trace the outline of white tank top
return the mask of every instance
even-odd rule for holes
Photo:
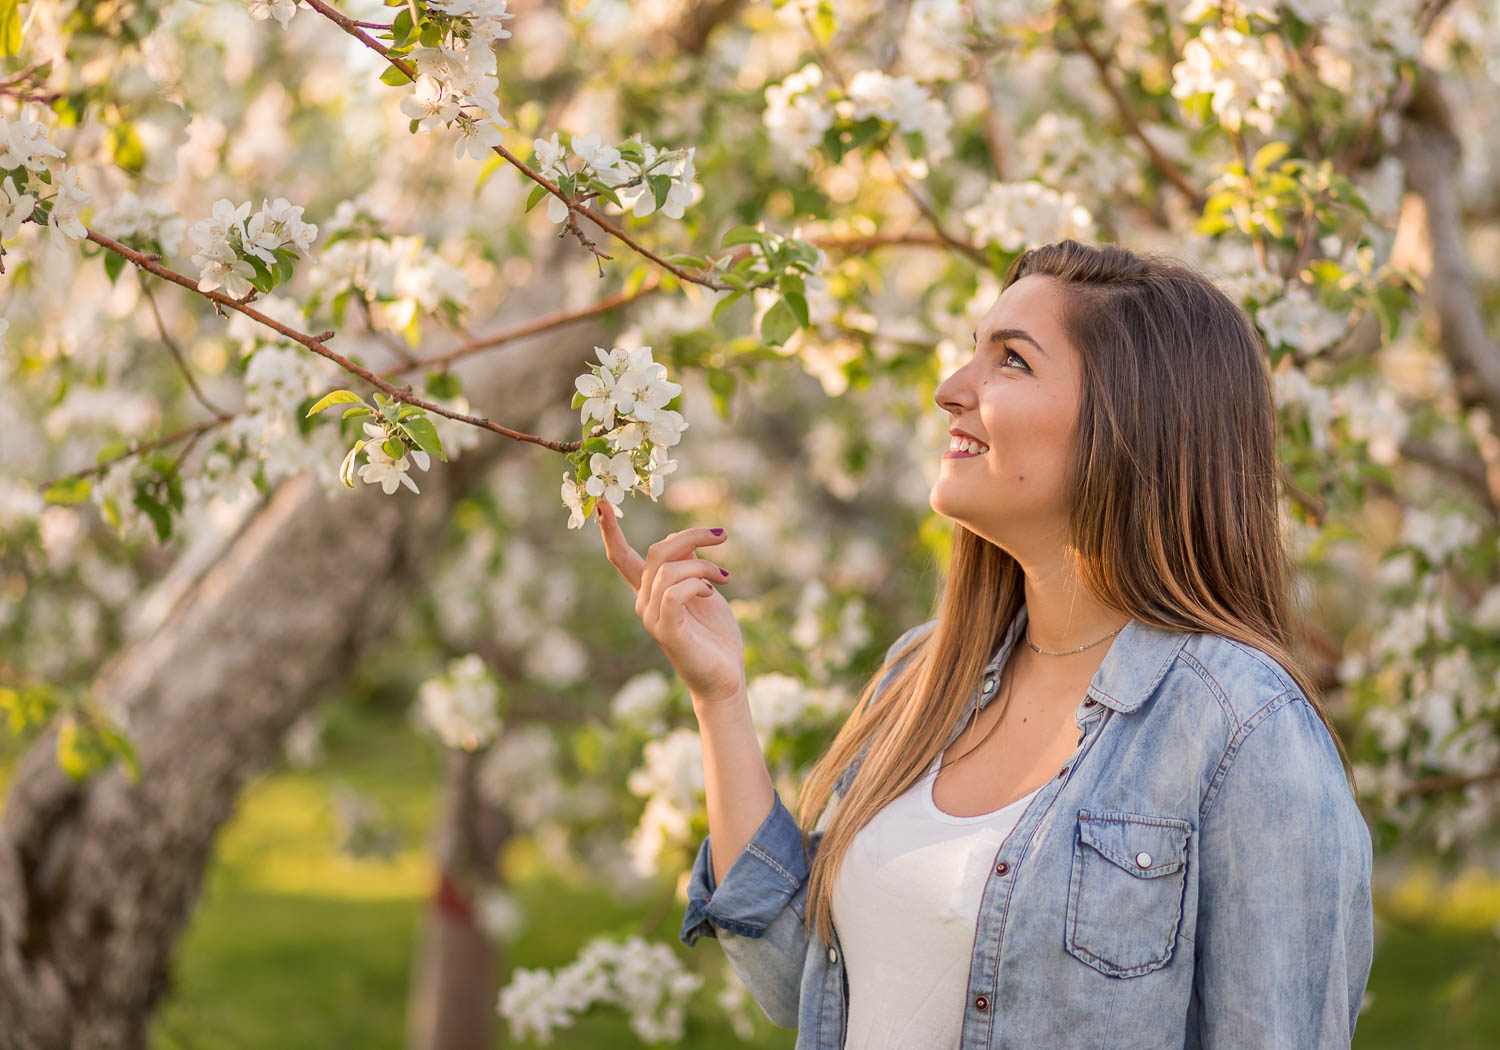
[[[971,816],[953,816],[938,809],[931,791],[943,758],[939,755],[923,778],[879,812],[853,839],[835,880],[831,905],[849,983],[849,1022],[845,1050],[944,1050],[958,1046],[982,888],[998,850],[1039,788],[997,811]]]

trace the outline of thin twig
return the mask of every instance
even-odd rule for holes
[[[939,238],[948,245],[966,255],[980,266],[988,268],[991,260],[982,249],[970,242],[958,238],[948,233],[936,211],[902,175],[890,153],[888,146],[882,144],[878,149],[886,159],[892,173],[900,187],[931,225]],[[848,87],[839,67],[818,43],[816,34],[804,8],[799,6],[798,12],[808,37],[810,45],[820,65],[832,75],[841,90],[847,95]]]
[[[726,283],[697,275],[671,263],[632,237],[619,226],[601,214],[583,206],[563,193],[557,185],[519,159],[502,145],[498,144],[490,148],[525,175],[563,201],[572,213],[580,214],[636,252],[684,281],[719,290],[733,290]],[[310,7],[340,26],[347,33],[384,58],[392,66],[414,81],[418,75],[413,67],[396,55],[390,54],[384,46],[364,32],[350,19],[321,0],[302,0]]]
[[[1080,24],[1080,18],[1072,0],[1060,0],[1059,9],[1065,13],[1080,50],[1087,56],[1095,68],[1100,82],[1110,96],[1118,114],[1133,137],[1140,142],[1156,168],[1184,195],[1195,210],[1201,211],[1206,203],[1206,197],[1145,133],[1129,100],[1115,83],[1109,72],[1109,59],[1088,38]]]
[[[1397,798],[1401,799],[1461,788],[1476,784],[1500,781],[1500,768],[1473,774],[1458,774],[1434,776],[1415,781],[1401,787],[1396,793]]]
[[[207,298],[219,305],[236,310],[324,357],[379,389],[394,399],[458,421],[466,422],[520,441],[528,442],[557,451],[573,451],[581,446],[581,441],[555,441],[514,430],[484,418],[458,413],[412,394],[410,385],[400,388],[323,345],[337,333],[331,330],[313,336],[294,330],[247,305],[248,299],[241,301],[215,291],[200,291],[192,279],[155,261],[155,256],[148,256],[92,229],[87,229],[87,238],[123,256],[138,266]]]
[[[201,404],[216,417],[223,417],[227,414],[208,400],[196,381],[182,352],[168,331],[155,299],[144,274],[137,270],[137,275],[141,288],[149,303],[162,340],[173,356],[191,390]]]

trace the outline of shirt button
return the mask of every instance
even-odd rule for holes
[[[837,961],[837,951],[833,948],[830,947],[828,953],[829,961],[832,963]]]
[[[998,863],[995,869],[996,875],[1003,876],[1007,874],[1009,870],[1009,864],[1003,861]]]
[[[1096,700],[1090,697],[1090,698],[1085,699],[1083,706],[1086,707],[1090,707],[1094,706],[1097,702]]]
[[[1069,767],[1065,766],[1061,770],[1057,776],[1057,779],[1061,779],[1065,778],[1068,772]]]
[[[996,675],[994,671],[985,672],[984,679],[984,690],[987,694],[992,691],[995,685],[996,679]]]
[[[982,1011],[986,1010],[990,1002],[986,996],[980,995],[975,1000],[975,1005],[978,1010]]]
[[[1152,857],[1148,852],[1142,851],[1137,854],[1135,858],[1137,865],[1143,869],[1149,868],[1152,863]]]

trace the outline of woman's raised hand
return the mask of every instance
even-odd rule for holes
[[[714,585],[726,582],[729,574],[719,566],[696,556],[696,547],[723,542],[723,532],[700,526],[672,533],[652,544],[644,560],[628,543],[607,500],[599,499],[596,508],[607,557],[636,593],[635,611],[650,635],[655,639],[697,702],[729,702],[740,696],[745,687],[744,647],[740,628],[726,600]]]

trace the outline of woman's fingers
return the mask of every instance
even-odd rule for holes
[[[695,579],[718,583],[727,582],[728,574],[719,566],[705,560],[692,558],[667,562],[655,573],[651,593],[655,598],[647,601],[645,588],[637,595],[637,614],[648,627],[652,627],[660,620],[668,593],[674,588],[686,581]],[[686,596],[697,594],[704,597],[708,592],[700,587],[686,590]]]
[[[639,591],[644,561],[629,543],[619,526],[608,500],[600,499],[596,505],[595,514],[599,521],[607,557],[634,590]]]
[[[725,538],[722,534],[714,536],[712,529],[699,527],[682,530],[661,538],[649,548],[643,564],[640,586],[637,591],[637,607],[638,615],[659,602],[658,578],[662,568],[675,563],[694,564],[698,562],[695,550],[697,546],[720,542]]]

